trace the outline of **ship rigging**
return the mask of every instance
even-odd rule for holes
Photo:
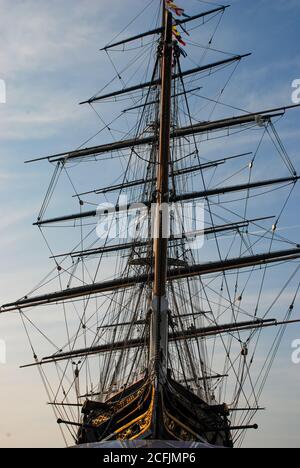
[[[298,106],[283,106],[249,112],[222,102],[225,90],[242,60],[251,54],[226,54],[213,47],[216,33],[229,6],[221,6],[189,16],[172,1],[159,1],[155,27],[122,40],[118,38],[103,48],[116,74],[109,86],[80,104],[91,106],[104,125],[96,136],[106,132],[114,137],[112,141],[31,160],[27,163],[47,162],[54,166],[54,173],[35,224],[46,241],[54,268],[33,291],[18,300],[1,306],[1,313],[19,313],[33,353],[34,361],[21,367],[38,367],[57,421],[68,445],[117,441],[166,440],[230,447],[241,445],[248,430],[258,428],[253,419],[261,409],[260,398],[286,329],[300,322],[300,315],[295,306],[299,298],[300,244],[280,234],[281,220],[295,193],[299,175],[276,129],[276,122]],[[72,188],[71,203],[79,207],[69,214],[57,214],[51,204],[63,176]],[[205,96],[206,83],[229,70],[231,74],[222,82],[217,96]],[[205,47],[193,40],[193,32],[211,24],[215,25]],[[120,114],[108,123],[104,121],[97,106],[119,106]],[[134,54],[138,53],[122,71],[112,57],[113,53]],[[203,57],[189,69],[185,64],[192,47],[203,48]],[[114,130],[124,118],[130,130],[117,140]],[[61,324],[54,332],[43,320],[43,314]],[[108,173],[106,182],[99,188],[98,178],[102,171]],[[199,226],[199,205],[205,213],[203,226]],[[165,217],[164,206],[175,207],[173,212]],[[36,339],[43,341],[42,351],[36,351]],[[205,62],[208,54],[219,55],[216,60]],[[56,247],[62,237],[67,248]],[[136,72],[125,82],[127,70]],[[113,182],[109,179],[115,170],[118,176]],[[228,113],[224,116],[217,113],[220,107]],[[70,240],[74,234],[76,241],[71,249]],[[122,88],[115,89],[115,81],[122,83]],[[149,216],[155,228],[149,230]],[[148,13],[153,1],[143,9]],[[267,201],[274,195],[277,203]],[[59,289],[48,289],[54,283]],[[128,240],[128,219],[131,235]],[[207,108],[210,114],[202,118]],[[107,164],[114,165],[111,173]]]

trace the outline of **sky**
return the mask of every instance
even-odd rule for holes
[[[51,175],[50,169],[47,164],[23,165],[24,160],[77,148],[99,130],[99,120],[89,108],[77,104],[95,93],[106,83],[113,71],[105,55],[98,50],[120,32],[141,7],[141,0],[38,0],[0,0],[0,80],[5,80],[7,91],[7,103],[0,106],[0,198],[2,217],[0,228],[0,304],[21,296],[40,280],[49,268],[45,243],[33,225]],[[215,47],[232,52],[243,53],[252,52],[252,56],[241,65],[228,90],[227,102],[252,110],[291,104],[292,82],[300,76],[299,24],[300,0],[232,0],[215,38]],[[19,365],[31,360],[27,342],[18,316],[0,316],[0,338],[7,343],[7,363],[0,366],[0,447],[51,447],[64,446],[50,408],[45,405],[46,397],[36,370],[19,370]],[[300,338],[300,327],[296,327],[287,334],[263,397],[268,411],[258,416],[257,422],[263,430],[250,433],[245,445],[251,447],[300,447],[300,415],[299,395],[300,385],[300,367],[291,362],[291,341]],[[279,126],[286,146],[296,165],[300,170],[299,141],[299,111],[292,111]],[[192,14],[210,7],[213,2],[177,0]],[[142,18],[123,34],[139,33],[146,19]],[[99,186],[111,183],[110,174],[99,174]],[[107,142],[110,135],[104,132],[97,141]],[[103,114],[106,121],[110,119],[110,109],[104,109]],[[297,214],[297,204],[293,204],[293,214]]]

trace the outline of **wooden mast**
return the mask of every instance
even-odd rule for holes
[[[158,209],[156,212],[156,227],[157,227],[154,252],[155,252],[155,270],[154,295],[158,297],[163,297],[166,293],[167,252],[168,239],[164,228],[164,224],[167,220],[163,219],[162,206],[169,203],[169,173],[170,151],[171,103],[172,69],[172,15],[165,9],[165,21],[166,25],[163,49],[162,66],[162,78],[160,120],[159,148],[157,178],[157,201]]]
[[[172,15],[167,9],[163,0],[163,23],[162,46],[161,71],[161,82],[159,138],[159,145],[157,161],[157,167],[156,204],[154,224],[154,276],[152,306],[151,333],[150,346],[150,370],[154,372],[158,384],[166,379],[167,372],[168,350],[168,303],[166,295],[167,274],[168,262],[168,235],[169,215],[168,211],[169,197],[169,179],[170,145],[171,109],[172,89],[172,67],[173,51],[172,28]]]

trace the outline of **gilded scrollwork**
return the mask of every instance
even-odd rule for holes
[[[145,413],[117,431],[116,435],[118,440],[133,440],[139,437],[143,434],[150,428],[152,419],[153,412],[154,396],[154,388],[152,394],[152,398],[150,406],[146,413]]]

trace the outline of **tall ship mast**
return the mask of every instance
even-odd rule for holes
[[[121,107],[121,118],[126,117],[130,131],[121,139],[29,161],[47,161],[54,166],[54,172],[36,223],[50,251],[54,268],[33,291],[17,301],[1,306],[1,314],[19,313],[33,354],[33,362],[21,367],[38,367],[48,399],[67,445],[151,440],[181,442],[201,446],[232,447],[242,445],[248,430],[257,429],[254,418],[261,410],[260,401],[263,389],[287,327],[300,322],[295,306],[299,297],[299,243],[282,235],[280,228],[284,213],[294,196],[299,176],[274,124],[296,105],[249,112],[229,106],[222,102],[225,86],[216,98],[203,96],[207,80],[214,80],[214,74],[237,66],[246,55],[227,54],[217,61],[205,63],[207,50],[220,53],[213,48],[214,32],[206,46],[199,46],[193,39],[194,31],[213,21],[218,25],[228,6],[216,7],[192,16],[172,1],[159,1],[159,22],[149,31],[109,44],[103,49],[110,59],[118,80],[124,84],[120,90],[104,91],[81,103],[90,105],[103,122],[97,104]],[[138,54],[130,65],[139,64],[133,79],[146,63],[145,81],[128,85],[111,56],[111,52],[130,53],[137,50]],[[74,192],[72,198],[80,207],[72,214],[49,216],[65,205],[63,176]],[[184,66],[192,46],[204,49],[203,57],[191,69]],[[214,106],[208,120],[197,120],[199,103]],[[231,115],[213,120],[212,114],[219,106],[230,107]],[[95,189],[89,185],[106,172],[107,186]],[[247,148],[240,149],[239,138],[253,133]],[[104,127],[110,134],[119,117]],[[57,249],[59,242],[68,246],[65,253]],[[57,191],[59,200],[51,204]],[[276,204],[268,201],[276,194]],[[112,182],[115,173],[119,178]]]

